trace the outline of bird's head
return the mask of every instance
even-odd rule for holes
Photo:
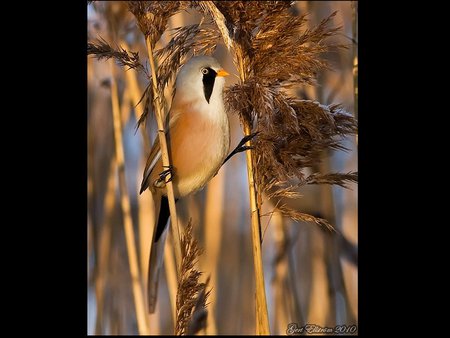
[[[221,66],[215,58],[210,56],[197,56],[192,58],[182,67],[177,76],[176,85],[177,95],[181,95],[185,98],[191,100],[203,100],[209,104],[216,97],[221,98],[222,93],[225,82],[224,76],[229,75]]]

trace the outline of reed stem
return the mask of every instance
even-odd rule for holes
[[[251,219],[251,226],[254,262],[254,267],[256,287],[256,334],[261,335],[269,335],[270,333],[268,314],[265,291],[264,273],[262,260],[261,241],[261,226],[260,222],[259,209],[257,205],[257,199],[253,171],[252,151],[246,151],[247,169],[250,197]],[[251,129],[248,124],[244,124],[244,132],[246,136],[251,134]],[[250,141],[246,144],[250,147]]]
[[[257,202],[257,191],[255,186],[253,160],[253,155],[251,149],[246,152],[246,157],[251,215],[251,229],[253,250],[254,266],[256,289],[256,334],[261,335],[269,335],[270,331],[266,297],[265,292],[264,271],[263,267],[261,245],[262,241],[261,234],[260,212]],[[239,61],[239,70],[241,83],[244,83],[246,78],[244,63],[244,61],[240,47],[235,45],[235,52]],[[245,137],[251,134],[251,129],[250,122],[242,119]],[[246,143],[247,146],[251,147],[251,140]]]
[[[261,244],[261,231],[260,214],[257,199],[257,192],[255,186],[253,162],[251,149],[246,153],[248,181],[250,198],[251,220],[251,226],[255,276],[256,290],[256,334],[261,335],[269,335],[270,331],[265,291],[264,275],[262,259]],[[245,62],[241,48],[241,46],[232,40],[226,25],[226,19],[212,1],[206,1],[205,5],[215,22],[221,34],[228,51],[233,47],[238,63],[238,68],[240,76],[240,81],[244,84],[246,77],[244,62]],[[251,135],[251,129],[250,122],[243,119],[241,119],[243,126],[245,136]],[[251,147],[251,141],[247,141],[246,145]]]
[[[97,273],[95,285],[97,308],[97,312],[95,334],[100,336],[104,331],[103,322],[105,292],[105,288],[107,277],[106,275],[108,267],[108,261],[111,252],[112,224],[111,217],[116,203],[115,186],[116,163],[113,157],[110,162],[110,165],[107,184],[103,208],[104,212],[104,220],[100,232],[99,240]]]
[[[140,281],[137,252],[131,215],[130,199],[128,193],[125,175],[125,167],[121,119],[117,85],[114,76],[114,61],[110,58],[111,80],[111,96],[114,130],[115,152],[118,171],[120,199],[123,217],[123,222],[127,249],[131,279],[133,295],[139,334],[149,334],[149,331],[145,307],[143,291]]]
[[[168,290],[170,303],[171,312],[174,325],[174,329],[176,326],[176,319],[177,321],[176,308],[177,282],[177,273],[174,258],[174,251],[172,243],[173,241],[171,236],[167,236],[166,243],[164,250],[164,263]]]
[[[223,221],[222,216],[224,212],[225,186],[226,169],[224,166],[218,174],[208,185],[206,195],[206,204],[204,218],[205,244],[205,252],[203,270],[210,269],[210,285],[216,286],[218,279],[218,267],[220,267],[220,259],[221,245],[223,226]],[[206,335],[217,335],[216,315],[217,301],[217,287],[212,287],[208,299],[209,304],[208,309],[208,314],[206,330]]]
[[[142,194],[138,200],[139,208],[138,226],[139,240],[139,249],[141,268],[141,275],[143,279],[144,290],[147,286],[148,264],[151,249],[148,242],[151,241],[154,226],[149,225],[156,225],[154,205],[150,194]],[[135,120],[138,121],[143,112],[143,104],[138,104],[142,93],[138,81],[136,71],[126,71],[124,73],[126,80],[126,87],[128,87],[130,98],[130,103],[134,108]],[[142,138],[142,150],[143,156],[147,155],[150,150],[149,138],[146,131],[145,126],[141,126],[140,131]],[[130,48],[124,40],[121,40],[120,44],[124,46],[125,49],[129,50]]]
[[[164,120],[166,115],[163,111],[162,104],[163,96],[159,95],[156,74],[156,68],[153,56],[153,52],[150,37],[146,36],[146,44],[152,75],[152,83],[153,95],[155,106],[155,112],[158,129],[158,134],[160,143],[162,162],[164,168],[170,168],[170,162],[165,131]],[[171,181],[166,183],[169,206],[171,218],[170,227],[172,235],[175,252],[175,259],[177,270],[177,276],[179,277],[181,262],[181,252],[180,233],[173,189],[173,185]]]

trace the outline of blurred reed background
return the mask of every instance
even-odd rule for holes
[[[88,56],[88,292],[88,334],[139,334],[135,302],[141,281],[131,277],[128,255],[126,231],[132,231],[135,247],[138,279],[146,277],[153,212],[149,191],[139,195],[139,188],[147,155],[156,134],[156,121],[150,114],[144,126],[136,132],[136,124],[144,109],[144,104],[138,104],[149,80],[133,70],[126,71],[111,60],[105,61]],[[300,326],[307,323],[330,327],[357,324],[358,314],[357,280],[358,234],[357,211],[357,184],[348,183],[349,189],[328,185],[306,185],[300,189],[302,198],[289,202],[290,207],[328,220],[338,232],[330,232],[314,223],[295,222],[279,213],[268,200],[262,204],[263,245],[262,249],[267,303],[271,334],[285,334],[289,323],[296,323]],[[205,189],[178,202],[177,211],[182,227],[192,218],[193,234],[203,249],[198,268],[210,277],[211,293],[209,297],[207,329],[200,333],[217,334],[255,334],[255,285],[245,153],[233,157],[212,180]],[[302,99],[316,100],[323,104],[341,103],[343,108],[357,117],[355,101],[357,90],[354,85],[357,75],[356,3],[349,1],[298,1],[293,4],[297,15],[308,13],[306,28],[314,27],[336,10],[331,24],[343,27],[330,41],[346,44],[349,48],[323,54],[334,70],[318,72],[318,86],[302,86],[297,93]],[[126,4],[118,1],[104,2],[96,1],[87,5],[88,27],[88,42],[101,37],[113,45],[117,43],[126,50],[137,51],[144,64],[147,56],[144,38]],[[156,313],[145,318],[145,324],[150,334],[173,334],[174,322],[171,301],[176,283],[171,266],[165,266],[167,273],[161,275]],[[357,136],[348,136],[342,143],[349,151],[331,151],[316,169],[325,172],[357,172]],[[188,8],[169,18],[168,28],[172,29],[200,22],[204,14],[192,8]],[[230,74],[238,74],[231,55],[223,44],[219,44],[213,54]],[[243,138],[239,117],[230,113],[231,148]],[[120,128],[124,158],[117,157],[114,129]],[[165,46],[171,38],[171,30],[164,32],[155,49]],[[227,77],[227,87],[236,84],[239,76]],[[172,248],[167,247],[165,264],[171,263]],[[165,92],[169,106],[172,89],[170,84]]]

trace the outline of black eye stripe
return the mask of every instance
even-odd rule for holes
[[[205,99],[209,103],[212,93],[216,76],[217,74],[214,70],[208,67],[209,68],[206,68],[202,69],[202,74],[204,70],[204,69],[209,71],[205,74],[203,74],[203,79],[202,78],[203,83]]]

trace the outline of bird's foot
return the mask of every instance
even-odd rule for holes
[[[163,166],[164,168],[168,168],[164,170],[159,174],[159,178],[155,181],[154,186],[160,188],[164,187],[168,182],[172,181],[173,177],[173,166],[171,165],[169,166]]]
[[[258,131],[256,132],[255,132],[242,138],[242,139],[236,147],[226,158],[223,162],[222,165],[227,161],[233,156],[238,153],[241,152],[255,148],[252,146],[246,146],[245,143],[246,143],[252,139],[258,134],[259,134],[259,131]]]

